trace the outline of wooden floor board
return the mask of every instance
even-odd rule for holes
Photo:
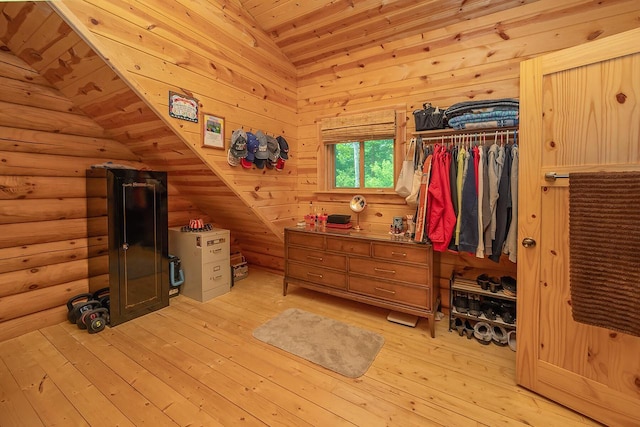
[[[60,390],[58,386],[32,356],[33,351],[37,353],[37,349],[30,347],[24,347],[19,340],[11,340],[0,348],[0,355],[5,362],[30,403],[42,419],[53,425],[63,425],[88,426],[87,422]]]
[[[6,364],[3,359],[0,363],[0,424],[11,426],[44,426],[36,411],[31,405]]]
[[[23,347],[37,350],[30,353],[35,360],[42,368],[53,383],[57,385],[65,396],[83,417],[89,425],[109,427],[115,425],[125,427],[135,425],[120,411],[80,372],[61,354],[54,347],[40,332],[33,332],[17,338]],[[103,415],[109,414],[108,419]]]
[[[113,328],[104,331],[104,337],[110,344],[119,349],[126,352],[146,369],[171,386],[176,392],[196,405],[204,412],[214,418],[216,423],[226,426],[232,425],[259,426],[264,425],[261,421],[253,417],[247,412],[223,397],[214,390],[204,385],[191,375],[181,370],[175,360],[163,357],[163,349],[159,340],[154,337],[151,337],[132,323],[121,325],[117,334]]]
[[[515,384],[515,354],[505,347],[485,346],[449,331],[446,318],[436,324],[436,338],[430,338],[428,321],[421,319],[415,329],[386,321],[389,311],[291,286],[287,296],[282,295],[282,275],[251,267],[249,277],[236,283],[230,292],[203,304],[180,295],[170,300],[171,306],[92,335],[67,322],[0,343],[0,426],[76,425],[163,426],[253,426],[276,425],[303,426],[510,426],[529,425],[594,426],[598,424]],[[257,340],[251,334],[255,328],[289,308],[297,308],[329,317],[384,335],[385,344],[367,372],[358,379],[347,378]],[[110,419],[100,416],[108,412]]]

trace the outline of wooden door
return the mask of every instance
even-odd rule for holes
[[[521,67],[521,121],[520,128],[519,239],[532,238],[536,246],[522,247],[518,256],[518,324],[517,379],[519,384],[608,425],[640,425],[640,337],[576,322],[572,318],[569,273],[569,178],[545,181],[545,173],[569,174],[573,172],[640,171],[640,29],[522,62]],[[593,252],[597,257],[598,243],[593,243]]]

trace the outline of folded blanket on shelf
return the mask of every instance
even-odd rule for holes
[[[477,113],[499,111],[519,111],[519,100],[508,98],[503,99],[472,101],[467,101],[454,104],[445,110],[445,116],[449,119],[458,116],[470,113]]]
[[[455,129],[463,129],[482,128],[495,127],[518,126],[519,111],[515,110],[495,110],[488,112],[470,113],[459,115],[448,120],[449,126]]]

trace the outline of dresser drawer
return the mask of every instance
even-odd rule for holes
[[[317,267],[307,264],[300,264],[296,262],[287,262],[287,277],[294,278],[327,286],[334,288],[343,289],[347,289],[346,278],[346,273],[334,272],[322,267]]]
[[[326,242],[327,246],[326,247],[327,250],[342,252],[349,254],[355,255],[359,255],[370,256],[371,252],[371,246],[370,242],[366,241],[357,240],[352,238],[339,238],[327,237]]]
[[[343,255],[331,254],[325,252],[300,248],[291,248],[288,255],[288,259],[314,265],[337,269],[342,271],[346,271],[346,256]]]
[[[429,265],[429,251],[427,246],[423,247],[412,245],[403,245],[380,243],[376,242],[372,244],[372,256],[376,258],[399,261],[417,263],[425,265]]]
[[[291,232],[287,231],[287,240],[288,244],[294,245],[298,245],[308,247],[320,249],[324,249],[324,236],[320,235],[316,235],[309,233],[299,233],[295,231]]]
[[[423,267],[389,262],[382,262],[371,259],[350,257],[349,260],[349,272],[371,276],[378,278],[402,281],[418,285],[426,286],[430,285],[430,272],[427,264]]]
[[[417,287],[380,281],[373,279],[349,276],[349,291],[379,298],[388,301],[392,301],[425,309],[432,310],[430,298],[430,289],[423,287]]]

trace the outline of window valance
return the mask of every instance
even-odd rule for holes
[[[321,131],[322,139],[324,144],[333,144],[341,142],[366,140],[387,139],[394,139],[396,135],[396,114],[395,110],[383,110],[364,113],[347,115],[322,119],[321,124]]]

